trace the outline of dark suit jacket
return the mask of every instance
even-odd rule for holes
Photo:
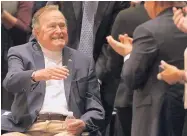
[[[163,134],[159,132],[159,123],[161,122],[160,117],[163,115],[160,115],[161,109],[166,95],[170,95],[176,99],[182,100],[182,95],[183,89],[182,85],[177,85],[171,86],[162,81],[157,80],[157,74],[159,73],[159,69],[160,61],[163,60],[178,67],[178,68],[183,69],[184,61],[183,57],[184,51],[187,46],[187,35],[179,31],[174,24],[172,19],[173,15],[172,8],[169,8],[161,13],[158,17],[143,24],[137,27],[134,33],[133,49],[130,57],[125,64],[123,68],[123,73],[121,79],[121,83],[119,86],[116,97],[119,101],[116,104],[120,106],[125,104],[127,94],[131,91],[137,89],[134,93],[133,98],[133,111],[132,132],[132,136],[162,136]]]
[[[115,96],[117,89],[119,83],[121,70],[123,65],[123,58],[122,56],[117,54],[108,44],[107,46],[109,47],[102,49],[103,53],[98,59],[96,63],[96,71],[99,78],[100,79],[102,80],[106,87],[105,86],[106,97],[107,101],[108,101],[112,104],[114,101]],[[111,35],[115,38],[113,39],[118,40],[118,38],[119,34],[123,34],[127,33],[131,38],[132,36],[134,31],[137,26],[149,20],[149,18],[146,11],[145,10],[143,4],[142,4],[135,7],[131,7],[127,9],[120,11],[116,18],[112,28]],[[128,102],[127,106],[132,101],[127,100]],[[107,91],[107,89],[113,90],[111,92]]]
[[[116,1],[118,2],[112,1],[102,1],[98,3],[98,6],[97,11],[95,16],[94,29],[95,42],[94,44],[93,55],[95,62],[101,52],[102,45],[103,46],[106,42],[106,35],[107,37],[110,33],[112,25],[116,16],[119,11],[128,7],[129,6],[129,2],[124,2]],[[59,5],[59,8],[62,12],[67,20],[68,28],[69,41],[69,45],[68,46],[73,48],[74,49],[78,49],[78,47],[80,39],[81,28],[82,22],[82,16],[83,12],[82,9],[83,9],[82,5],[82,1],[77,1],[71,2],[73,1],[61,1],[59,2],[51,1],[47,3],[50,4],[55,4]]]
[[[36,70],[45,68],[44,57],[40,47],[36,42],[30,42],[23,45],[10,48],[8,55],[8,62],[9,66],[8,73],[4,81],[4,87],[10,92],[14,94],[15,98],[11,109],[12,115],[7,118],[2,119],[2,128],[11,131],[18,131],[22,132],[27,130],[35,121],[38,114],[42,106],[44,100],[46,83],[42,81],[35,83],[31,82],[31,76],[32,72]],[[65,92],[66,97],[68,105],[68,110],[73,112],[75,117],[81,119],[86,122],[87,126],[86,131],[97,131],[102,127],[104,116],[104,110],[101,103],[99,89],[99,85],[96,76],[95,77],[94,61],[83,55],[77,51],[64,46],[63,53],[63,65],[67,65],[70,72],[70,74],[67,79],[64,80]]]

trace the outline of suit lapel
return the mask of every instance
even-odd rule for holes
[[[40,45],[36,42],[34,42],[32,46],[33,47],[32,56],[33,54],[33,59],[35,64],[35,68],[37,68],[34,70],[44,69],[45,67],[44,57],[42,52],[41,49]],[[40,82],[41,90],[40,90],[44,95],[45,93],[45,89],[46,83],[44,82]]]
[[[94,31],[94,33],[96,33],[98,29],[98,27],[99,27],[104,15],[107,8],[110,2],[106,1],[100,1],[102,2],[99,1],[97,10],[95,18]]]
[[[69,102],[70,89],[73,75],[72,71],[73,73],[73,62],[72,55],[70,51],[67,47],[64,47],[63,52],[63,65],[67,66],[67,67],[69,71],[69,77],[68,75],[67,79],[64,80],[64,86],[65,92],[67,103]]]
[[[76,19],[77,20],[78,20],[80,13],[82,10],[82,1],[75,1],[73,2],[72,2],[75,15]]]
[[[44,57],[39,44],[38,43],[34,43],[33,46],[33,54],[32,52],[34,60],[35,62],[34,61],[36,68],[36,70],[45,68]]]

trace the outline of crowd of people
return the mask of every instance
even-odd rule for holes
[[[36,136],[40,135],[45,136],[110,136],[107,130],[112,118],[113,111],[116,111],[115,120],[114,136],[187,136],[187,90],[186,86],[187,78],[187,50],[185,51],[187,44],[187,7],[186,2],[164,1],[79,1],[38,1],[34,2],[22,1],[9,2],[1,1],[2,37],[1,65],[2,93],[2,109],[11,112],[6,112],[1,115],[1,127],[3,131],[3,136]]]

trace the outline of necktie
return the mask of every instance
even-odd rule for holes
[[[94,21],[94,17],[97,10],[98,2],[96,1],[85,1],[83,7],[84,7],[83,12],[82,24],[81,31],[80,41],[78,50],[82,52],[88,56],[88,57],[92,57],[93,51],[94,37],[93,33]]]

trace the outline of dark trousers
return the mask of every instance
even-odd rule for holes
[[[132,108],[130,107],[126,107],[122,108],[118,108],[117,111],[115,123],[115,136],[131,136],[131,132],[132,116]]]
[[[182,99],[182,95],[180,96],[175,95],[171,93],[167,93],[165,96],[165,98],[161,113],[160,114],[161,118],[160,119],[160,132],[159,136],[182,136],[183,127],[184,123],[185,112]],[[185,136],[187,136],[186,134]]]
[[[117,89],[119,83],[119,79],[111,79],[110,81],[106,83],[104,81],[102,84],[100,87],[101,87],[100,91],[101,95],[101,99],[105,112],[105,127],[104,125],[102,136],[109,136],[109,134],[107,133],[105,134],[107,127],[107,125],[108,127],[110,123],[112,118],[112,114],[114,107],[114,102]]]
[[[105,102],[103,98],[102,100],[102,95],[101,93],[101,98],[102,102],[105,112],[105,118],[104,127],[102,131],[102,136],[109,136],[110,134],[110,132],[106,130],[107,128],[108,126],[109,128],[109,124],[112,118],[113,106],[109,105],[106,101]]]
[[[185,119],[183,129],[183,135],[181,136],[187,136],[187,108],[185,111]]]

